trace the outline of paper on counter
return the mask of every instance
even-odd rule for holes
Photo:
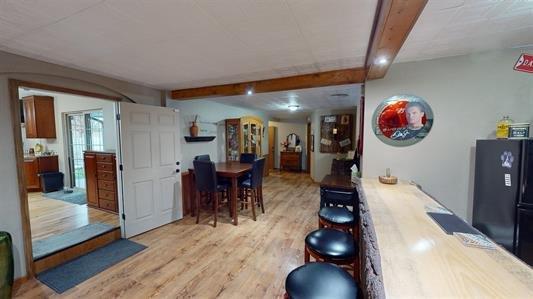
[[[443,207],[439,206],[429,205],[425,205],[425,211],[431,213],[445,214],[449,214],[449,215],[453,214],[452,212]]]
[[[461,233],[457,232],[453,234],[466,246],[479,248],[486,249],[492,249],[490,250],[496,249],[496,245],[484,236],[483,235],[475,234]]]

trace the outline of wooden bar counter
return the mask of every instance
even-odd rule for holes
[[[464,246],[458,238],[453,235],[448,235],[426,214],[425,205],[439,206],[438,203],[415,186],[405,182],[400,182],[396,185],[386,185],[379,183],[377,179],[362,179],[358,187],[360,197],[361,215],[362,261],[362,286],[366,291],[369,298],[533,298],[533,269],[500,247],[492,250]]]

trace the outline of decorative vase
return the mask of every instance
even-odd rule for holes
[[[198,125],[197,127],[196,122],[192,122],[192,124],[190,128],[190,136],[193,137],[197,137],[198,135]]]
[[[4,299],[11,298],[12,293],[12,289],[14,278],[14,265],[12,247],[12,239],[9,233],[5,232],[0,232],[0,299]]]

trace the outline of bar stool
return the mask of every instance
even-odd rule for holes
[[[354,239],[357,240],[359,239],[359,217],[353,212],[344,207],[333,207],[327,206],[320,209],[318,213],[319,219],[319,228],[323,228],[327,227],[341,230],[352,234]]]
[[[302,298],[307,299],[323,298],[350,299],[359,298],[359,289],[356,283],[347,271],[335,265],[319,262],[312,262],[299,267],[290,272],[286,279],[285,284],[286,293],[284,298],[298,299]]]
[[[352,234],[330,228],[321,228],[310,233],[306,236],[305,243],[305,248],[304,259],[305,263],[309,263],[311,255],[315,260],[332,263],[338,265],[348,265],[353,267],[354,277],[359,282],[359,254],[358,244],[353,238]]]
[[[356,191],[350,192],[344,191],[332,190],[325,188],[321,188],[321,207],[318,213],[319,219],[319,228],[329,227],[341,230],[347,232],[351,232],[355,240],[359,240],[359,199]],[[349,211],[348,206],[353,209]]]

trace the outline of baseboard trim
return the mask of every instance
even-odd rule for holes
[[[71,260],[88,253],[96,249],[104,246],[112,242],[121,238],[121,231],[119,227],[108,232],[96,237],[74,246],[68,248],[51,255],[38,260],[34,261],[34,273],[39,273]]]

